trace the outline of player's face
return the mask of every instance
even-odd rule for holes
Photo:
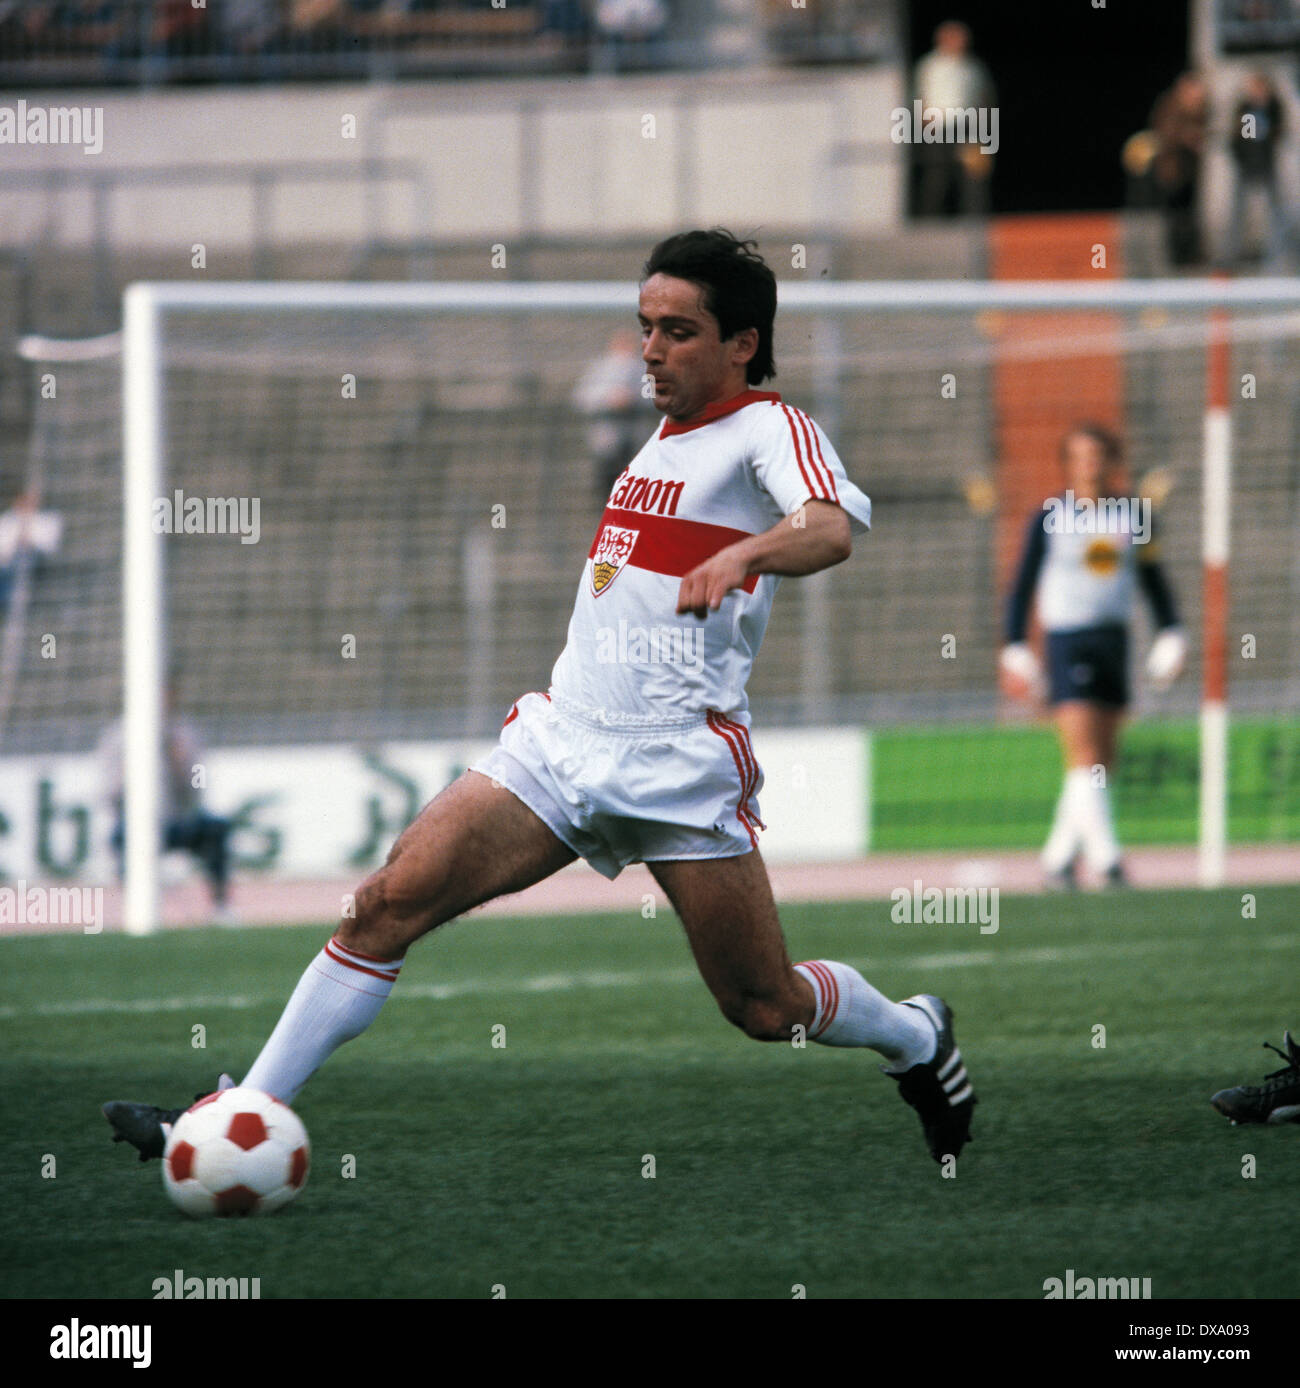
[[[704,305],[704,290],[697,284],[664,274],[654,274],[642,285],[638,315],[642,329],[642,358],[655,383],[654,404],[676,422],[688,423],[709,404],[728,399],[746,389],[745,366],[757,348],[757,329],[743,329],[725,342],[720,338],[718,321]]]
[[[1112,468],[1100,443],[1088,434],[1073,434],[1066,439],[1064,450],[1064,467],[1068,487],[1078,495],[1096,497],[1105,494],[1111,481]]]

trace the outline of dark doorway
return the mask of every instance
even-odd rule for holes
[[[1188,66],[1189,0],[1108,0],[1104,8],[1093,8],[1091,0],[1051,0],[1038,6],[1023,0],[912,0],[908,13],[907,96],[910,103],[913,63],[931,49],[936,25],[946,19],[964,20],[973,34],[973,51],[990,70],[998,93],[1000,146],[991,181],[992,212],[1003,213],[1118,209],[1124,203],[1125,181],[1119,155],[1126,139],[1147,126],[1154,99]]]

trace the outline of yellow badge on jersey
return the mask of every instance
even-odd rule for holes
[[[640,530],[605,525],[594,548],[592,574],[592,590],[598,597],[613,581],[629,559]]]
[[[1120,556],[1118,547],[1111,541],[1104,539],[1095,539],[1087,547],[1084,557],[1085,566],[1092,572],[1104,575],[1113,574],[1119,566]]]

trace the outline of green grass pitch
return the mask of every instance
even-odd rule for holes
[[[1251,915],[1238,891],[1002,898],[996,934],[968,925],[894,924],[888,902],[791,907],[782,912],[793,956],[848,960],[893,997],[934,990],[954,1005],[959,1040],[981,1097],[973,1142],[949,1179],[925,1152],[919,1126],[869,1052],[753,1043],[725,1025],[694,970],[676,918],[467,919],[416,947],[378,1023],[332,1058],[296,1101],[314,1142],[311,1182],[293,1207],[266,1220],[189,1222],[165,1200],[158,1167],[111,1143],[98,1104],[118,1096],[176,1103],[249,1064],[328,927],[180,932],[143,940],[108,935],[0,940],[0,1171],[6,1196],[0,1216],[2,1295],[151,1298],[154,1278],[259,1277],[262,1298],[279,1297],[552,1297],[807,1297],[1041,1297],[1047,1277],[1150,1277],[1154,1297],[1257,1297],[1277,1292],[1279,1235],[1293,1226],[1300,1127],[1232,1128],[1206,1102],[1215,1088],[1258,1079],[1279,1063],[1259,1043],[1300,1025],[1300,887],[1259,889]]]

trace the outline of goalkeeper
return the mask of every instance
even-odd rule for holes
[[[1120,847],[1113,827],[1108,784],[1116,758],[1118,732],[1128,701],[1128,630],[1139,584],[1149,601],[1158,633],[1147,660],[1147,675],[1158,688],[1168,687],[1186,664],[1187,644],[1153,538],[1149,500],[1118,496],[1123,473],[1121,440],[1107,428],[1088,423],[1073,426],[1061,440],[1060,455],[1067,489],[1063,497],[1050,498],[1031,520],[1007,609],[1005,645],[999,658],[1003,689],[1015,698],[1047,697],[1059,733],[1065,767],[1064,782],[1041,861],[1049,887],[1074,888],[1077,859],[1082,851],[1092,872],[1109,886],[1125,884]],[[1025,641],[1030,609],[1034,597],[1046,640],[1046,690],[1038,658]]]

